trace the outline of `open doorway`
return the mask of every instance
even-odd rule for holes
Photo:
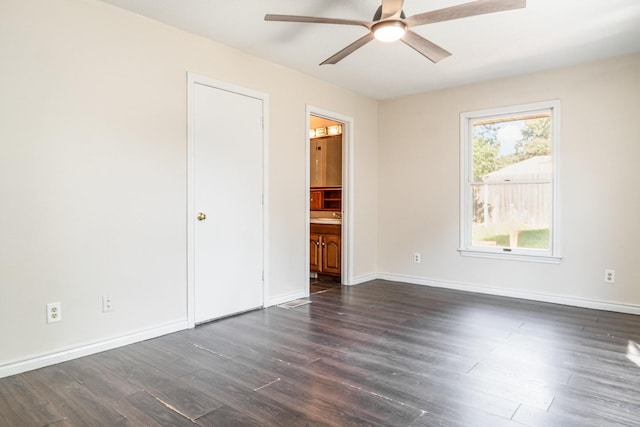
[[[339,286],[349,284],[349,259],[348,253],[349,243],[348,201],[350,129],[353,121],[333,113],[310,108],[308,112],[308,126],[309,134],[307,152],[308,200],[309,274],[309,294],[323,292]]]

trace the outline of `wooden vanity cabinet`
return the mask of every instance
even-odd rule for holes
[[[311,190],[310,193],[310,210],[314,211],[317,210],[321,210],[323,207],[323,191],[319,190]]]
[[[322,235],[322,273],[326,274],[339,275],[341,274],[341,237],[338,235]]]
[[[331,187],[327,188],[310,188],[310,211],[333,211],[340,212],[342,209],[342,189],[338,187]]]
[[[341,276],[341,226],[333,224],[311,224],[310,243],[310,271],[316,272],[324,274]]]
[[[322,240],[321,235],[311,233],[310,238],[310,271],[315,272],[321,272],[322,268],[322,249],[321,242]]]

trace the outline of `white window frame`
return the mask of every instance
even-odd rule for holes
[[[469,256],[535,262],[559,263],[561,259],[559,239],[560,234],[559,221],[559,169],[560,137],[560,102],[556,100],[548,101],[460,113],[460,171],[461,175],[460,184],[460,240],[459,253],[464,256]],[[472,164],[473,135],[472,124],[476,120],[497,119],[522,115],[536,114],[541,112],[550,112],[552,121],[551,126],[551,135],[552,141],[551,152],[553,165],[552,169],[551,194],[550,245],[549,250],[516,248],[490,247],[472,246],[472,228],[473,216],[472,185],[473,181]]]

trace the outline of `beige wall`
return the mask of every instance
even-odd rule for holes
[[[379,130],[379,273],[388,278],[468,289],[543,298],[550,296],[640,306],[640,274],[637,257],[640,240],[640,192],[638,188],[640,181],[640,101],[640,54],[596,63],[497,81],[443,90],[381,103]],[[561,103],[560,192],[562,262],[558,265],[461,257],[457,251],[459,239],[459,113],[464,112],[559,98]],[[616,284],[603,284],[604,268],[616,269]],[[415,251],[422,253],[422,264],[414,264],[411,257]]]
[[[270,194],[269,301],[305,291],[308,274],[305,232],[305,130],[307,104],[354,118],[355,127],[355,277],[372,274],[376,265],[376,211],[377,123],[377,102],[209,41],[93,0],[3,0],[0,4],[0,80],[2,84],[0,103],[0,334],[2,338],[0,366],[11,363],[186,321],[186,75],[189,71],[270,94]],[[61,300],[64,321],[50,325],[45,324],[45,304]],[[107,294],[113,299],[114,312],[101,313],[101,296]]]

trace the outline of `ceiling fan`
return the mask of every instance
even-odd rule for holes
[[[382,0],[381,6],[377,9],[372,21],[287,15],[271,14],[265,15],[265,21],[272,21],[333,24],[360,26],[367,28],[370,32],[324,61],[320,65],[337,63],[375,38],[382,41],[388,42],[400,40],[430,60],[435,63],[451,55],[451,53],[414,32],[410,28],[418,26],[490,13],[522,8],[526,7],[526,0],[480,0],[406,17],[403,11],[404,0]]]

